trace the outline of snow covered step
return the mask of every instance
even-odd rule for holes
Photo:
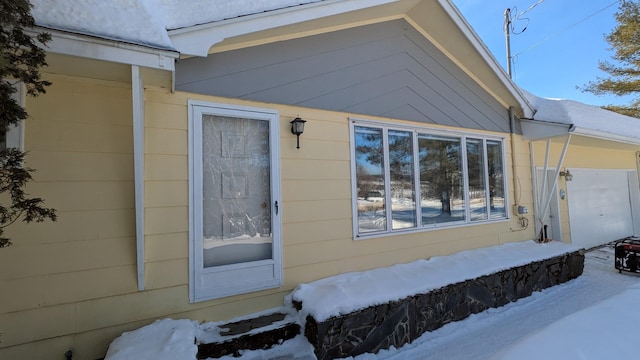
[[[279,312],[274,313],[232,322],[224,324],[217,324],[214,328],[204,329],[205,334],[207,331],[216,334],[214,341],[208,342],[203,342],[206,336],[201,337],[198,347],[197,359],[218,358],[228,355],[240,356],[241,352],[248,350],[268,349],[287,340],[291,339],[300,334],[300,326],[288,318],[286,314]]]

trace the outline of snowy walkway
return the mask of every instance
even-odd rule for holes
[[[575,280],[543,291],[500,308],[492,309],[459,322],[450,324],[424,336],[399,350],[382,352],[376,356],[364,355],[357,357],[358,360],[371,359],[424,359],[437,360],[488,359],[515,342],[562,318],[619,294],[633,284],[640,284],[640,277],[632,274],[620,274],[614,269],[613,248],[607,247],[586,252],[584,275]],[[610,316],[623,316],[630,307],[625,307]],[[602,346],[620,346],[615,344],[602,344]],[[554,346],[548,343],[540,346]],[[633,311],[640,311],[633,307]]]

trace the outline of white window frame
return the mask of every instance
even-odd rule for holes
[[[247,293],[282,286],[283,280],[281,213],[280,167],[279,144],[279,112],[275,110],[193,100],[188,100],[189,115],[189,269],[189,296],[192,303]],[[272,259],[207,268],[203,268],[203,228],[202,137],[202,114],[207,114],[236,117],[248,117],[269,121],[269,144],[271,151],[271,184],[272,234],[273,248]],[[238,270],[242,271],[243,277],[234,281],[212,281],[212,276],[228,277]]]
[[[509,221],[510,217],[508,194],[508,183],[507,162],[505,144],[506,138],[502,136],[464,131],[438,129],[426,126],[417,126],[398,124],[380,121],[350,118],[350,145],[351,167],[352,205],[353,230],[354,240],[373,238],[401,233],[422,232],[438,229],[451,228]],[[466,142],[468,138],[482,140],[482,144],[485,162],[484,169],[487,209],[490,205],[487,156],[487,141],[497,141],[502,144],[501,148],[504,198],[504,206],[505,216],[500,218],[491,218],[490,212],[487,213],[487,218],[482,220],[471,220],[471,210],[469,201],[465,201],[465,220],[451,222],[426,225],[421,224],[422,215],[418,200],[421,195],[419,176],[418,145],[418,134],[427,134],[439,136],[449,136],[461,138],[462,174],[464,178],[463,186],[465,193],[469,194],[469,180]],[[416,209],[417,226],[413,228],[392,229],[391,222],[392,206],[386,206],[386,212],[387,230],[359,233],[358,210],[358,199],[356,171],[355,132],[355,126],[368,127],[382,129],[383,137],[383,147],[385,166],[384,172],[385,204],[390,204],[390,169],[388,165],[389,153],[387,136],[389,130],[413,131],[413,139]]]

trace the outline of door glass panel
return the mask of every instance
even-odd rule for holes
[[[389,158],[391,195],[392,219],[392,229],[398,229],[411,228],[416,227],[417,222],[416,215],[413,156],[413,132],[389,130],[388,135]]]
[[[273,254],[272,241],[270,179],[269,121],[208,115],[203,115],[203,164],[203,267],[208,267],[271,259]]]
[[[383,137],[382,129],[363,127],[355,127],[355,147],[357,195],[358,233],[363,233],[377,231],[382,231],[387,230],[385,208],[385,195]]]
[[[420,134],[418,139],[419,155],[420,182],[422,221],[422,225],[428,225],[465,220],[465,206],[463,192],[462,159],[461,142],[460,138],[427,135],[428,134]]]
[[[467,139],[466,145],[467,149],[468,176],[469,186],[469,199],[471,214],[471,221],[478,220],[487,220],[487,215],[486,192],[484,169],[484,153],[482,140],[478,139]]]

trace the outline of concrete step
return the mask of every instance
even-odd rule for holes
[[[219,340],[215,342],[198,344],[197,359],[218,358],[228,355],[237,357],[241,355],[241,351],[246,350],[256,350],[260,349],[265,350],[292,338],[300,334],[300,326],[292,320],[287,318],[287,314],[278,312],[270,314],[219,325],[218,328],[213,330],[219,332]]]

